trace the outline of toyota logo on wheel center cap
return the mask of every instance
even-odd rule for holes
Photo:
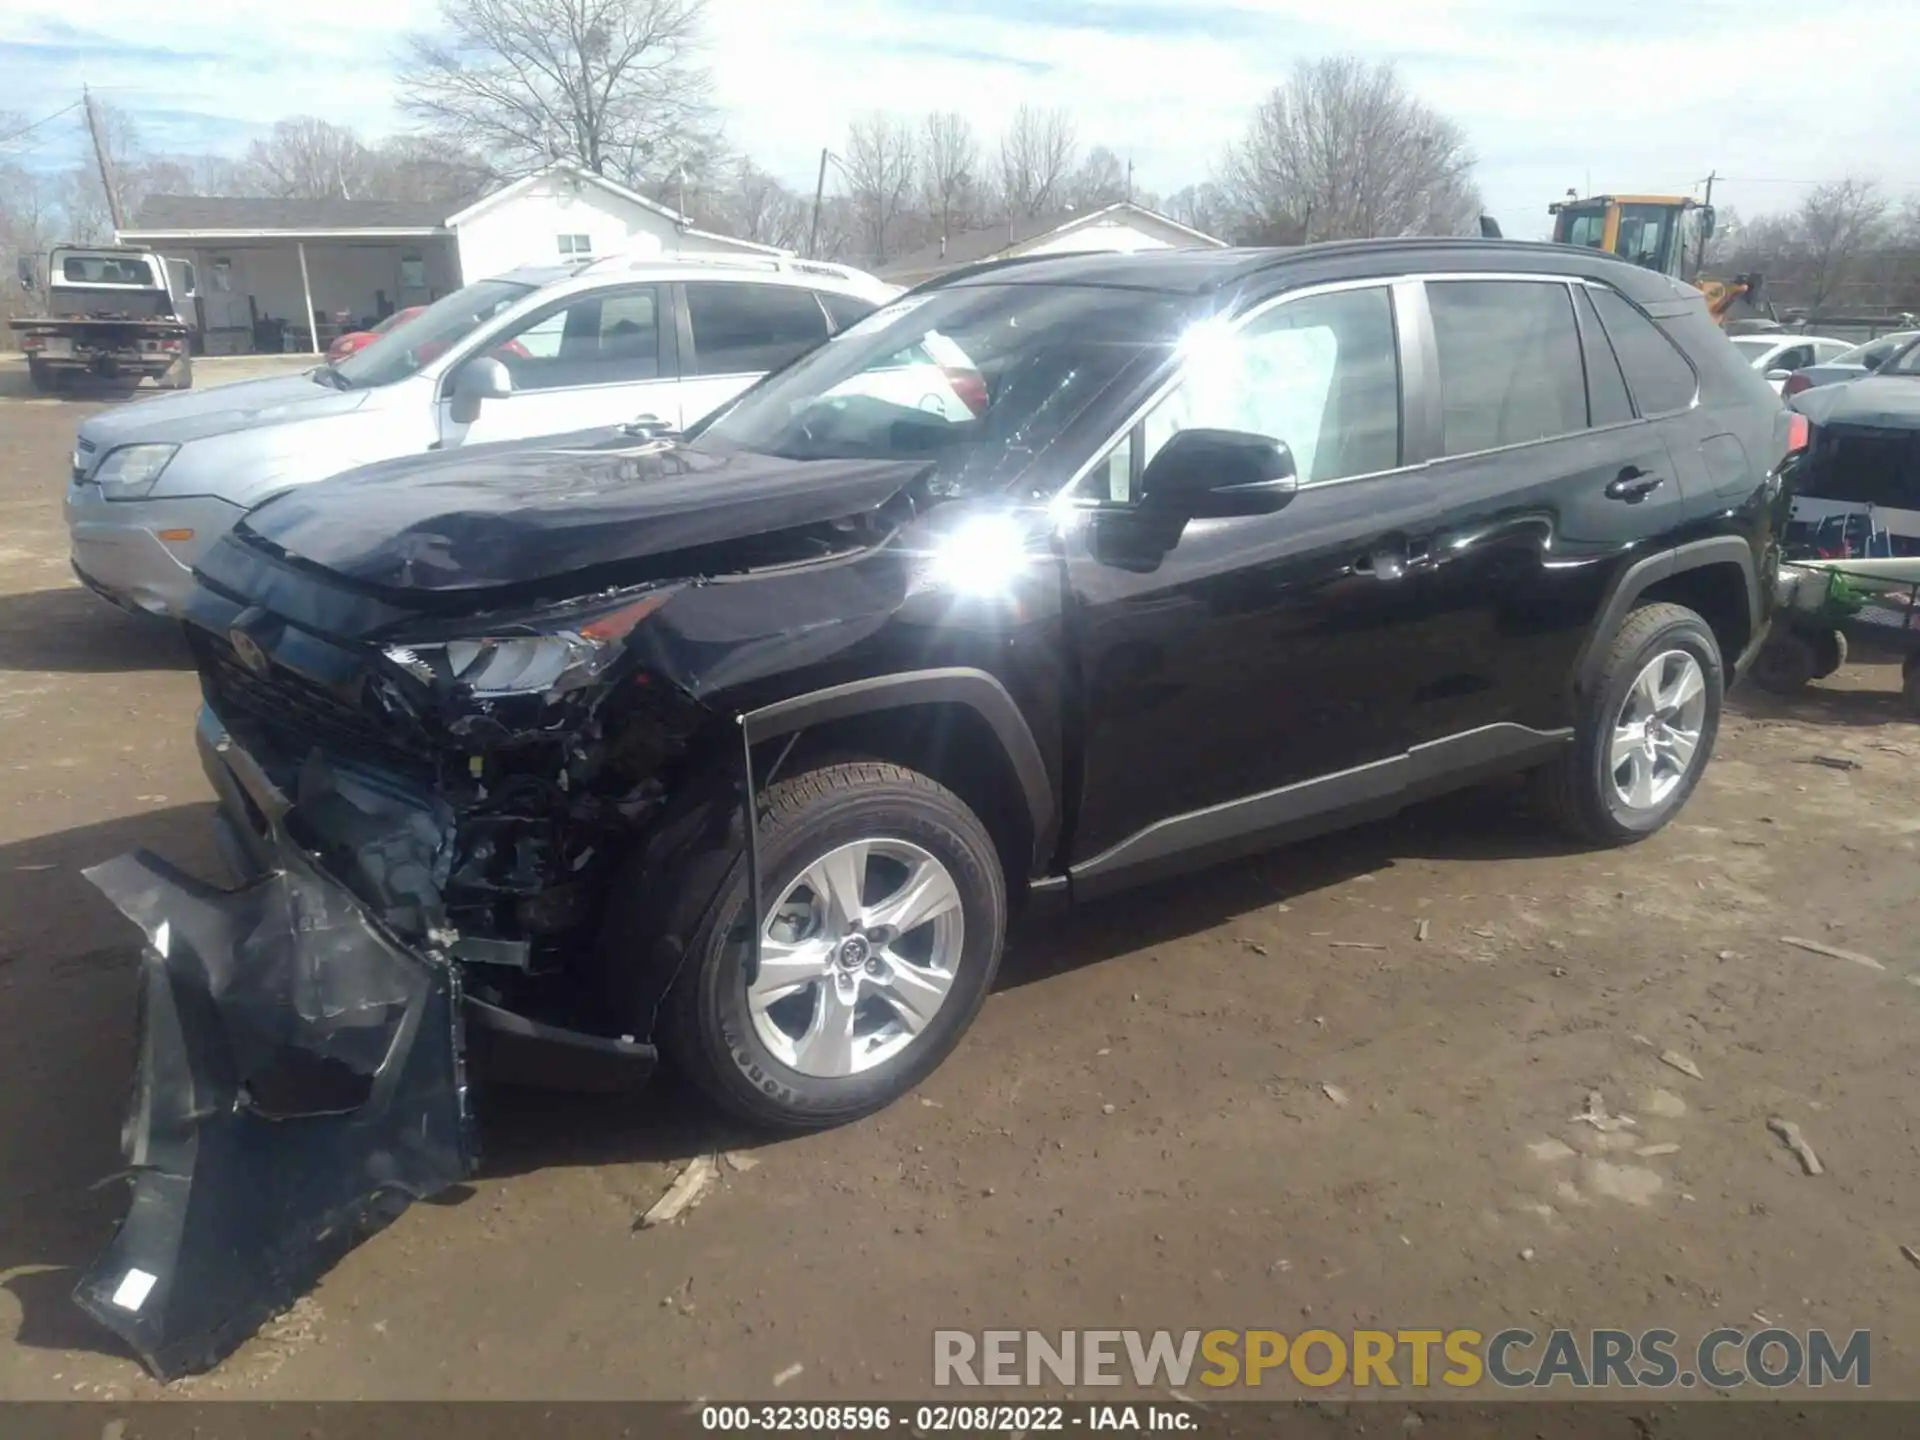
[[[845,969],[851,970],[861,968],[871,956],[871,947],[866,938],[860,935],[852,935],[843,940],[838,948],[837,959],[840,966]]]

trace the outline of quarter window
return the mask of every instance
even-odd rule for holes
[[[1597,427],[1621,423],[1633,419],[1633,410],[1618,360],[1595,312],[1589,292],[1581,286],[1576,292],[1583,352],[1587,378],[1590,424]]]
[[[1175,432],[1189,428],[1224,428],[1269,436],[1289,446],[1301,481],[1321,481],[1393,469],[1400,463],[1400,401],[1398,364],[1390,293],[1383,287],[1327,293],[1281,304],[1236,331],[1225,331],[1190,342],[1183,380],[1142,421],[1142,469]],[[1119,470],[1102,469],[1098,479],[1110,501]]]
[[[685,287],[699,375],[759,373],[779,368],[829,338],[826,317],[810,291],[786,286],[695,282]]]
[[[1672,413],[1691,406],[1697,392],[1697,380],[1690,362],[1647,316],[1611,289],[1593,286],[1590,295],[1617,353],[1639,413],[1644,416]]]
[[[1437,343],[1443,404],[1443,455],[1458,456],[1567,434],[1586,429],[1588,415],[1581,349],[1568,287],[1564,284],[1521,281],[1447,281],[1428,283],[1427,290]]]
[[[837,333],[848,328],[879,308],[868,301],[830,292],[815,292],[819,302],[825,308],[833,329]]]

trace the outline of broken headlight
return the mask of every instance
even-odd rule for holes
[[[445,639],[391,644],[383,651],[389,661],[425,683],[456,686],[478,696],[489,697],[566,692],[593,682],[617,660],[627,634],[671,596],[672,590],[660,590],[612,605],[572,609],[522,621],[489,626],[489,633]]]

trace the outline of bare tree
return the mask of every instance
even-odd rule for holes
[[[862,222],[873,262],[884,263],[896,223],[913,194],[916,166],[916,145],[913,127],[904,119],[879,112],[871,112],[854,120],[849,129],[844,166],[851,195]]]
[[[942,239],[951,236],[958,229],[965,229],[978,219],[979,147],[971,124],[958,110],[929,113],[923,121],[921,139],[921,183],[924,211]]]
[[[1223,169],[1222,187],[1239,214],[1248,238],[1270,243],[1431,233],[1462,233],[1473,225],[1481,204],[1472,176],[1474,159],[1459,126],[1407,92],[1390,63],[1370,64],[1354,56],[1298,63],[1289,79],[1260,106],[1244,140],[1230,151]]]
[[[724,186],[712,197],[712,222],[717,229],[738,238],[797,251],[806,243],[810,220],[810,205],[776,178],[744,158],[737,161]]]
[[[388,138],[370,153],[367,198],[436,201],[454,207],[461,206],[491,189],[497,177],[480,157],[443,139],[430,136],[397,136]]]
[[[373,155],[352,130],[312,116],[297,116],[277,122],[268,136],[251,142],[243,162],[253,193],[290,198],[368,198],[373,178]]]
[[[1186,186],[1166,198],[1164,214],[1204,234],[1223,239],[1232,227],[1231,204],[1218,184],[1208,181]]]
[[[1132,198],[1129,167],[1113,150],[1103,145],[1094,147],[1068,179],[1065,188],[1067,202],[1077,211],[1097,210]]]
[[[1065,202],[1065,182],[1073,170],[1078,146],[1071,115],[1060,109],[1042,110],[1023,104],[1015,113],[1000,141],[1000,170],[1005,203],[1010,215],[1026,218],[1037,218],[1056,214]]]
[[[704,0],[441,0],[442,34],[411,39],[411,66],[403,81],[404,104],[442,137],[483,155],[507,173],[524,173],[561,158],[635,185],[671,174],[685,158],[690,138],[711,136],[710,79],[698,53]]]
[[[1881,239],[1888,204],[1873,181],[1850,178],[1813,188],[1804,199],[1795,217],[1805,264],[1803,281],[1810,308],[1817,314],[1849,276],[1865,252]]]

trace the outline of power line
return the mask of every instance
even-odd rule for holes
[[[0,144],[8,143],[33,131],[81,107],[82,102],[76,101],[33,123],[5,135],[0,135]]]

